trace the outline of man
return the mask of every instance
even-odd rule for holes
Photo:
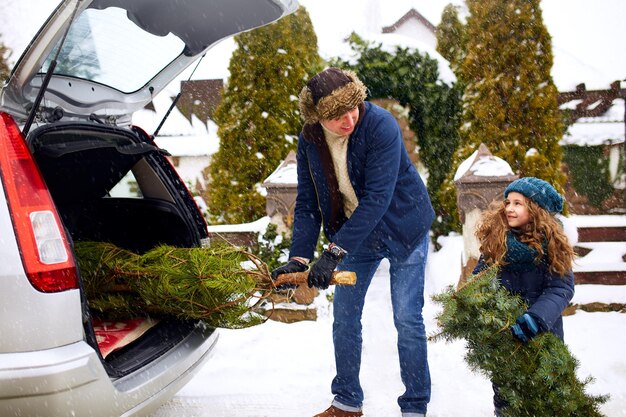
[[[336,373],[331,388],[335,397],[330,408],[314,417],[343,417],[362,416],[363,393],[359,378],[362,345],[361,318],[366,293],[373,276],[382,259],[387,258],[390,264],[391,294],[395,325],[398,332],[398,347],[402,380],[407,390],[397,400],[404,417],[424,417],[430,397],[430,379],[427,358],[427,344],[422,315],[425,265],[429,244],[429,231],[434,214],[425,186],[405,150],[399,125],[389,112],[366,101],[366,88],[353,72],[329,67],[311,78],[300,94],[299,103],[304,125],[299,138],[297,153],[298,186],[289,262],[273,271],[273,279],[283,273],[305,271],[314,255],[321,225],[330,244],[310,269],[307,285],[327,289],[334,268],[354,271],[357,275],[356,286],[338,286],[335,290],[333,305],[333,339],[335,351]]]

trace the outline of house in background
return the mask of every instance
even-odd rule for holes
[[[587,147],[586,153],[599,148],[594,154],[600,154],[608,164],[608,180],[615,189],[615,193],[604,202],[602,209],[609,212],[626,214],[625,201],[626,175],[624,169],[626,153],[626,116],[626,82],[615,81],[608,90],[586,90],[584,83],[578,85],[575,91],[560,93],[558,98],[559,108],[565,112],[568,123],[567,131],[560,143],[567,151],[567,147]],[[570,180],[566,192],[568,201],[572,207],[572,211],[578,214],[596,214],[600,208],[589,206],[587,197],[579,195],[571,186]],[[603,174],[595,170],[586,169],[581,173],[587,177]],[[572,171],[571,167],[567,167],[567,171]],[[594,181],[589,177],[590,182]]]
[[[383,27],[382,32],[384,34],[394,34],[403,35],[411,38],[418,39],[435,49],[437,41],[435,32],[436,32],[435,26],[416,10],[412,8],[396,22],[389,26]]]
[[[620,182],[619,173],[618,174],[620,154],[623,155],[624,149],[626,128],[625,119],[626,82],[622,83],[617,81],[612,83],[609,90],[586,90],[585,85],[581,84],[572,92],[564,92],[559,94],[558,100],[560,109],[565,111],[570,124],[561,144],[566,145],[591,146],[603,146],[605,150],[604,154],[609,159],[610,176],[611,182]],[[625,179],[621,178],[622,186]]]

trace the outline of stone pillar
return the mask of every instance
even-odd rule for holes
[[[290,236],[293,223],[295,204],[297,193],[297,165],[295,153],[291,151],[285,159],[269,177],[262,184],[267,191],[266,202],[266,212],[271,222],[277,225],[277,232]],[[279,305],[273,307],[273,314],[269,317],[273,320],[289,323],[305,320],[317,320],[317,310],[312,304],[319,291],[315,288],[310,288],[306,285],[301,285],[296,289],[285,294],[278,294],[272,295],[272,302]]]
[[[284,160],[270,176],[266,179],[262,185],[267,191],[266,202],[266,213],[270,218],[272,223],[276,224],[278,233],[285,233],[290,236],[293,222],[295,203],[297,192],[297,167],[295,154],[292,150]]]
[[[508,184],[519,177],[512,172],[510,165],[500,158],[493,156],[485,145],[481,144],[478,150],[460,165],[456,173],[454,181],[457,189],[457,205],[463,229],[464,248],[460,281],[462,282],[470,275],[476,264],[480,255],[479,244],[474,232],[484,210],[488,208],[493,200],[503,200],[503,192]]]

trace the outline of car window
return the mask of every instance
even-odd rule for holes
[[[73,23],[58,59],[54,73],[86,79],[104,84],[126,93],[137,91],[173,60],[183,52],[185,45],[180,39],[171,33],[164,36],[156,36],[143,30],[129,19],[125,10],[115,7],[110,7],[102,10],[86,9]],[[58,46],[51,51],[40,72],[45,73],[56,53]],[[127,69],[133,67],[133,72]]]
[[[138,182],[131,169],[109,192],[109,197],[130,198],[144,198],[138,184]]]

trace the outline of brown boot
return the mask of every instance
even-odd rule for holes
[[[315,417],[359,417],[364,415],[361,411],[345,411],[331,405],[328,409],[321,413],[314,416]]]

